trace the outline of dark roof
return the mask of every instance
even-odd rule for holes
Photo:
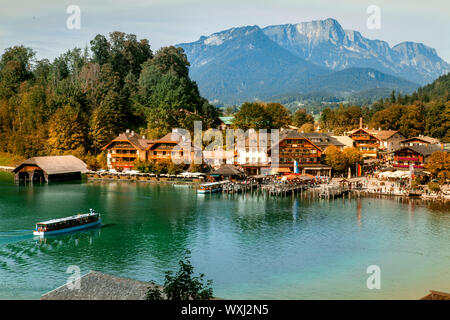
[[[224,164],[219,168],[210,173],[216,175],[230,176],[243,175],[243,173],[237,169],[234,165],[228,164]]]
[[[305,136],[304,137],[305,133],[300,133],[296,130],[288,129],[284,129],[286,130],[281,131],[279,137],[278,143],[277,143],[273,146],[271,145],[269,145],[269,150],[270,150],[275,146],[278,146],[283,140],[290,139],[305,139],[315,146],[320,150],[322,150],[318,145]]]
[[[47,293],[41,296],[41,300],[145,300],[146,294],[151,284],[147,282],[141,281],[109,275],[94,271],[91,271],[80,278],[80,289],[70,289],[68,285],[66,284]]]
[[[393,151],[394,153],[403,149],[409,149],[414,151],[422,155],[427,156],[437,151],[441,151],[442,150],[440,146],[435,144],[431,144],[433,145],[420,145],[406,146],[402,146]]]
[[[43,171],[48,174],[55,174],[72,173],[79,172],[84,173],[88,171],[86,163],[76,157],[72,155],[66,155],[62,156],[55,156],[33,157],[28,159],[24,161],[15,168],[13,172],[19,171],[23,166],[28,165],[33,165],[39,167]]]
[[[329,135],[325,133],[314,132],[310,133],[300,133],[300,134],[308,139],[315,144],[320,147],[325,147],[330,145],[341,146],[345,146],[345,144],[339,141],[335,138],[330,135]]]

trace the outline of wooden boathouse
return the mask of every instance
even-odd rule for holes
[[[13,171],[15,175],[15,182],[47,182],[64,181],[81,180],[81,174],[88,171],[87,166],[83,161],[72,155],[65,155],[63,156],[56,156],[34,157],[28,159],[19,164]]]

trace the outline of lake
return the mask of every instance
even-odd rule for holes
[[[38,299],[42,294],[65,284],[70,274],[66,273],[68,266],[79,266],[82,274],[94,270],[114,275],[163,283],[165,270],[177,270],[178,261],[187,249],[191,250],[193,268],[213,281],[214,295],[227,299],[415,299],[426,295],[430,289],[450,292],[450,203],[425,203],[414,199],[353,198],[322,200],[299,197],[277,198],[254,194],[236,195],[217,194],[199,195],[189,186],[153,184],[133,182],[85,182],[28,186],[0,183],[0,299]],[[43,238],[33,238],[32,231],[36,222],[86,212],[92,207],[102,214],[103,228]],[[370,290],[366,287],[367,266],[378,265],[381,271],[381,288]]]

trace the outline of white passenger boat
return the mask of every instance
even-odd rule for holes
[[[36,223],[36,228],[33,232],[34,235],[41,236],[57,234],[69,232],[99,226],[101,223],[101,216],[92,209],[90,209],[90,212],[85,214],[78,214],[73,216]]]
[[[214,182],[201,184],[197,191],[200,194],[205,194],[214,193],[222,191],[224,183],[225,184],[229,182],[227,181],[222,181],[218,182]]]

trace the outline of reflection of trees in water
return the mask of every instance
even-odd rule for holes
[[[292,230],[293,224],[301,224],[310,219],[311,212],[310,208],[318,203],[309,199],[301,198],[260,196],[232,195],[235,201],[232,202],[232,210],[230,210],[231,221],[236,229],[236,233],[243,238],[262,237],[267,236],[266,232],[270,229],[270,236],[281,239]]]
[[[449,214],[450,212],[450,201],[428,201],[427,206],[430,210],[442,213]]]
[[[401,197],[396,197],[394,199],[403,204],[408,204],[406,205],[412,206],[425,207],[432,211],[445,213],[449,213],[450,211],[450,201],[432,200],[424,200],[419,198]]]
[[[169,185],[150,184],[139,182],[97,182],[92,184],[95,194],[108,222],[114,223],[117,227],[114,238],[121,239],[125,242],[121,244],[113,243],[115,263],[115,268],[125,268],[132,263],[137,264],[139,260],[152,261],[156,266],[165,267],[169,264],[175,266],[178,261],[180,254],[184,253],[188,246],[187,240],[193,228],[191,222],[195,222],[191,215],[196,213],[196,201],[194,193],[189,192],[190,188],[180,188]]]

